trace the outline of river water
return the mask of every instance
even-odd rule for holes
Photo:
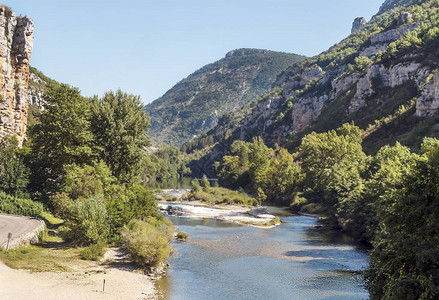
[[[293,215],[278,209],[274,213],[281,216],[282,225],[274,229],[261,229],[245,226],[241,226],[213,219],[193,219],[181,217],[169,217],[179,230],[191,234],[187,242],[174,242],[175,253],[169,258],[170,266],[167,276],[157,284],[163,292],[165,299],[204,299],[335,299],[368,299],[368,292],[364,289],[362,278],[357,273],[366,267],[368,263],[367,253],[355,246],[350,238],[339,232],[324,229],[315,218]]]

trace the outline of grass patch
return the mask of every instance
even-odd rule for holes
[[[213,188],[199,190],[195,191],[193,190],[186,195],[185,199],[191,201],[199,201],[206,202],[212,205],[229,205],[252,206],[258,206],[258,201],[254,198],[249,196],[245,193],[238,191],[231,190],[226,188],[218,187],[211,187]]]
[[[105,253],[105,249],[103,244],[99,243],[97,244],[93,244],[87,247],[83,248],[80,252],[81,258],[85,260],[98,261]]]
[[[65,221],[61,219],[54,216],[49,212],[44,211],[40,213],[39,216],[40,217],[45,221],[47,225],[51,225],[54,226],[61,225]]]
[[[8,266],[14,269],[25,269],[34,272],[51,272],[55,271],[66,272],[71,271],[71,266],[81,263],[80,254],[80,249],[75,248],[71,248],[58,237],[46,236],[46,242],[39,245],[32,245],[7,251],[0,251],[0,259]]]

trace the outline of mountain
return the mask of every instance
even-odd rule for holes
[[[368,153],[375,153],[381,146],[398,141],[417,150],[424,136],[439,137],[439,2],[434,0],[412,1],[388,1],[382,5],[379,13],[369,22],[356,29],[350,36],[319,55],[298,63],[279,74],[272,91],[239,110],[225,115],[219,122],[217,126],[184,147],[185,152],[191,153],[198,158],[192,162],[191,168],[195,176],[205,173],[215,177],[215,165],[228,150],[229,146],[235,139],[247,140],[260,135],[268,145],[283,145],[294,151],[300,143],[303,136],[313,131],[322,132],[336,128],[346,122],[353,122],[363,129],[363,146]]]
[[[145,110],[150,113],[152,126],[150,132],[150,136],[154,141],[177,145],[182,145],[188,142],[198,135],[215,126],[220,118],[224,113],[236,110],[258,96],[263,94],[271,89],[277,75],[283,70],[297,62],[304,60],[304,56],[273,51],[254,49],[237,49],[226,54],[225,58],[201,68],[178,83],[161,97],[146,106]]]

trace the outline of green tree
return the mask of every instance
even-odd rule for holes
[[[324,208],[331,221],[334,226],[343,226],[350,207],[350,202],[357,198],[361,192],[362,188],[362,179],[360,175],[364,170],[367,158],[362,149],[361,142],[361,130],[356,126],[349,124],[345,124],[336,130],[318,134],[314,132],[304,137],[299,150],[301,154],[301,164],[304,177],[304,196],[310,201],[316,203],[320,203]]]
[[[275,152],[275,153],[270,161],[270,165],[267,174],[267,178],[266,191],[269,199],[280,202],[289,203],[293,197],[293,193],[297,190],[298,181],[300,180],[300,170],[298,166],[294,161],[293,156],[285,148],[281,148]]]
[[[18,147],[18,142],[14,137],[6,136],[0,140],[0,191],[3,191],[8,194],[17,197],[21,197],[26,195],[26,191],[29,181],[28,177],[29,175],[29,171],[24,162],[23,157]]]
[[[257,190],[256,195],[256,199],[258,202],[258,203],[260,207],[265,200],[266,202],[267,197],[264,192],[262,188],[259,187]]]
[[[141,172],[144,159],[146,154],[144,149],[151,144],[147,138],[147,131],[150,126],[149,116],[144,112],[140,97],[125,93],[118,89],[116,92],[108,92],[99,100],[96,96],[92,102],[92,116],[91,120],[92,128],[100,158],[104,160],[110,168],[114,176],[122,182],[135,182],[138,178]]]
[[[209,191],[211,187],[208,179],[206,175],[203,175],[201,182],[201,187],[202,187],[204,191]]]
[[[232,186],[238,179],[241,174],[240,165],[240,157],[236,156],[224,156],[222,160],[221,166],[221,170],[218,176],[224,186]]]
[[[249,182],[249,175],[248,171],[249,161],[250,143],[238,140],[232,143],[230,147],[230,155],[224,156],[221,165],[221,170],[219,174],[219,180],[222,185],[228,187],[232,188],[236,188],[246,186]]]
[[[122,228],[134,219],[144,219],[148,217],[158,217],[157,210],[157,204],[153,195],[143,186],[136,184],[131,186],[123,185],[113,185],[108,188],[105,194],[104,198],[105,205],[109,216],[110,224],[110,236],[113,241],[118,242],[120,237],[119,235]]]
[[[191,191],[194,193],[199,192],[201,189],[200,185],[197,179],[193,179],[191,182]]]
[[[29,133],[32,141],[31,166],[31,186],[33,191],[38,194],[42,193],[43,200],[48,200],[47,196],[57,191],[65,173],[64,166],[75,163],[79,165],[90,164],[93,158],[93,153],[91,145],[93,138],[90,128],[90,102],[81,96],[78,89],[69,86],[64,84],[56,84],[49,87],[44,96],[45,104],[45,109],[38,114],[40,122],[30,128]]]
[[[367,285],[372,299],[437,299],[439,295],[439,169],[439,140],[426,138],[422,146],[422,156],[415,160],[409,172],[403,175],[401,188],[391,190],[384,195],[386,202],[391,204],[382,207],[379,228],[373,241],[374,247],[370,253],[371,263],[366,273]]]
[[[52,196],[52,203],[58,215],[63,216],[67,210],[68,206],[72,203],[78,200],[83,201],[93,196],[98,196],[103,197],[110,186],[115,182],[115,178],[111,174],[111,172],[104,162],[94,163],[93,166],[87,165],[81,166],[74,164],[64,166],[65,173],[58,192]]]
[[[266,146],[261,138],[259,137],[253,139],[253,140],[249,147],[249,173],[253,188],[256,192],[260,187],[263,191],[267,182],[267,173],[269,165],[270,157],[272,150]]]

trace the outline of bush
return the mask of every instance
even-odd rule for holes
[[[178,232],[176,238],[179,240],[187,240],[189,238],[189,234],[185,232]]]
[[[105,252],[104,245],[105,244],[99,243],[95,244],[92,244],[82,250],[81,250],[80,254],[82,259],[87,260],[96,261],[101,257],[103,256]]]
[[[0,191],[0,212],[8,214],[12,214],[19,215],[35,217],[39,216],[44,210],[43,203],[33,201],[29,199],[24,199],[11,196],[5,193]]]
[[[126,224],[127,225],[132,219],[144,219],[153,216],[153,217],[157,216],[157,204],[153,195],[144,187],[139,185],[125,186],[111,185],[107,192],[105,204],[109,216],[110,224],[110,238],[112,241],[119,242],[120,236],[120,232]]]
[[[201,182],[201,187],[202,187],[204,191],[208,191],[209,190],[211,186],[209,182],[209,180],[208,180],[206,175],[203,175]]]
[[[174,231],[172,223],[167,220],[160,220],[151,217],[146,220],[134,220],[127,225],[122,232],[123,244],[130,254],[131,258],[138,264],[143,267],[155,267],[166,262],[166,260],[172,252],[172,248],[169,242],[173,239]]]
[[[69,206],[68,209],[66,219],[66,227],[70,229],[69,236],[73,241],[81,245],[87,245],[101,242],[102,243],[106,243],[109,231],[108,217],[107,212],[103,203],[98,197],[91,197],[83,202],[81,201],[77,201]]]

